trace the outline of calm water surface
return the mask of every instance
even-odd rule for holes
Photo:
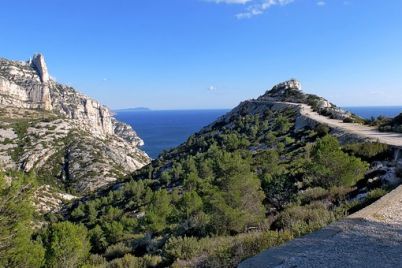
[[[142,149],[149,154],[152,158],[156,158],[163,150],[175,147],[186,141],[191,135],[214,121],[230,110],[223,109],[221,110],[185,110],[153,111],[116,111],[116,118],[121,121],[131,125],[138,134],[144,140],[145,144]]]
[[[219,110],[196,110],[142,111],[116,111],[116,118],[132,126],[142,139],[144,140],[145,144],[142,149],[146,151],[152,158],[156,158],[163,150],[175,147],[186,141],[189,136],[198,131],[203,127],[211,123],[230,110],[225,109]],[[364,118],[376,117],[381,115],[390,117],[394,117],[402,112],[402,106],[393,106],[391,107],[345,107],[344,109],[348,110]]]

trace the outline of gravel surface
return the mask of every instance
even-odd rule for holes
[[[314,120],[315,121],[325,124],[333,128],[337,128],[349,133],[355,134],[360,136],[366,138],[377,140],[381,143],[399,147],[402,147],[402,134],[399,133],[383,132],[378,131],[377,128],[358,124],[350,123],[345,123],[342,121],[328,118],[313,111],[311,107],[305,104],[298,104],[301,108],[301,114]]]
[[[275,267],[279,268],[312,267],[402,267],[402,186],[399,187],[373,204],[350,216],[344,220],[333,224],[321,230],[294,240],[282,246],[268,250],[260,254],[241,263],[239,267],[243,268],[256,267]]]

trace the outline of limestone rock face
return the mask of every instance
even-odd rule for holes
[[[287,90],[291,89],[302,90],[302,87],[300,82],[294,79],[292,79],[278,84],[274,86],[272,90]]]
[[[33,170],[45,181],[49,181],[78,195],[87,192],[92,191],[144,166],[150,162],[149,156],[138,147],[144,144],[141,139],[131,127],[126,124],[116,120],[109,109],[98,102],[78,92],[74,88],[58,83],[51,79],[43,55],[37,54],[30,61],[22,62],[0,59],[0,169],[18,169],[29,172]]]
[[[305,100],[305,94],[301,91],[302,87],[300,82],[294,79],[277,84],[273,88],[269,90],[263,95],[258,98],[260,100],[266,101],[267,100],[287,102],[304,102]]]
[[[18,107],[32,109],[38,109],[51,110],[52,107],[49,89],[48,85],[42,82],[37,70],[33,68],[29,62],[21,62],[9,61],[4,59],[0,59],[0,105]]]
[[[43,55],[41,54],[35,54],[32,59],[32,65],[37,71],[40,78],[43,83],[47,83],[48,82],[50,78],[45,60]]]
[[[76,119],[81,123],[81,127],[99,136],[120,135],[134,146],[142,145],[143,142],[131,128],[123,123],[113,120],[110,110],[96,101],[78,92],[74,88],[60,84],[52,80],[49,75],[45,60],[42,54],[36,54],[29,62],[23,62],[11,61],[4,59],[0,59],[0,105],[7,107],[18,107],[26,109],[41,109],[53,112],[72,119]]]

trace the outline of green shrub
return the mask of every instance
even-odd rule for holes
[[[341,186],[333,186],[335,187],[331,187],[329,190],[331,201],[336,202],[338,202],[346,200],[348,194],[352,191],[353,191],[353,188],[349,187]]]
[[[193,257],[199,252],[200,248],[200,246],[197,239],[193,237],[171,237],[167,242],[164,247],[164,252],[167,254],[168,258],[175,260],[176,259],[181,259],[185,260],[189,259]]]
[[[349,153],[359,157],[368,161],[370,161],[383,158],[388,154],[389,154],[389,147],[388,145],[377,142],[366,142],[364,143],[357,143],[349,144],[344,146],[344,150]]]
[[[314,129],[319,137],[321,137],[325,136],[330,132],[330,128],[326,125],[322,124],[318,124],[315,128],[316,129]]]
[[[34,178],[18,172],[12,175],[12,180],[9,182],[7,181],[4,173],[0,170],[0,247],[0,267],[42,267],[44,260],[45,250],[40,242],[32,239],[34,232],[33,223],[37,222],[37,218],[35,218],[35,212],[32,199],[34,191],[36,190]]]
[[[305,206],[296,206],[290,207],[281,212],[279,216],[274,225],[278,228],[290,231],[297,236],[299,236],[319,229],[327,225],[332,222],[335,218],[333,213],[326,208],[322,203],[315,203]]]
[[[138,268],[155,267],[159,265],[161,263],[162,259],[158,256],[152,256],[146,255],[143,257],[136,257],[132,255],[128,254],[123,257],[112,261],[105,267],[110,268]]]
[[[97,268],[105,268],[107,263],[106,259],[103,256],[95,254],[91,254],[86,263],[83,267],[88,268],[96,267]]]
[[[323,188],[319,187],[314,187],[316,188],[310,188],[302,192],[300,192],[297,196],[298,200],[300,201],[302,205],[307,204],[308,204],[313,201],[322,200],[328,197],[329,193],[329,191]]]
[[[378,189],[374,189],[369,192],[368,193],[366,197],[363,201],[355,201],[353,202],[353,206],[350,206],[348,210],[348,213],[353,213],[360,210],[376,201],[387,193],[387,190],[380,188],[376,188]]]
[[[380,126],[379,129],[380,131],[384,131],[388,132],[390,131],[402,133],[402,112],[401,114],[390,120],[384,120]]]
[[[348,117],[343,119],[343,123],[354,123],[354,120],[352,118]]]
[[[123,243],[118,243],[113,245],[112,245],[107,248],[104,255],[106,258],[111,259],[120,258],[131,252],[131,249],[128,247]]]
[[[290,232],[262,231],[246,233],[235,236],[226,236],[206,238],[201,239],[198,241],[200,248],[197,254],[192,259],[184,260],[176,260],[171,267],[236,267],[242,260],[258,254],[262,251],[271,247],[280,245],[292,239],[293,237]]]
[[[156,267],[162,262],[162,258],[161,256],[153,255],[146,255],[142,257],[143,262],[145,263],[146,267]]]
[[[371,203],[379,199],[384,196],[388,192],[384,189],[380,188],[376,188],[367,193],[366,201]]]
[[[76,225],[68,222],[53,223],[45,235],[46,253],[46,267],[77,267],[84,263],[87,259],[89,257],[90,243],[87,237],[87,229],[81,225]]]
[[[142,261],[142,260],[136,257],[129,254],[128,254],[123,257],[118,259],[116,259],[114,260],[109,263],[108,262],[107,268],[137,268],[146,267]]]
[[[328,135],[318,140],[311,153],[311,161],[307,163],[305,169],[307,182],[313,184],[311,185],[322,187],[328,189],[334,186],[352,186],[359,180],[363,178],[365,173],[368,169],[368,164],[353,156],[350,156],[341,150],[339,142],[335,137]]]

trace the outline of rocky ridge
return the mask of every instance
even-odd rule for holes
[[[353,119],[358,119],[358,117],[338,107],[324,98],[311,94],[303,93],[301,83],[293,78],[292,80],[286,81],[275,86],[257,99],[259,101],[275,101],[279,102],[300,103],[308,104],[310,106],[319,113],[326,116],[336,119],[342,120],[349,119],[353,122]]]
[[[126,174],[136,170],[149,163],[150,159],[139,147],[144,143],[130,126],[116,120],[109,109],[98,102],[78,92],[73,88],[56,82],[50,77],[43,55],[37,53],[31,60],[24,62],[0,59],[0,166],[4,169],[19,169],[26,172],[35,171],[44,182],[52,185],[61,190],[79,194],[94,190],[107,184]]]

